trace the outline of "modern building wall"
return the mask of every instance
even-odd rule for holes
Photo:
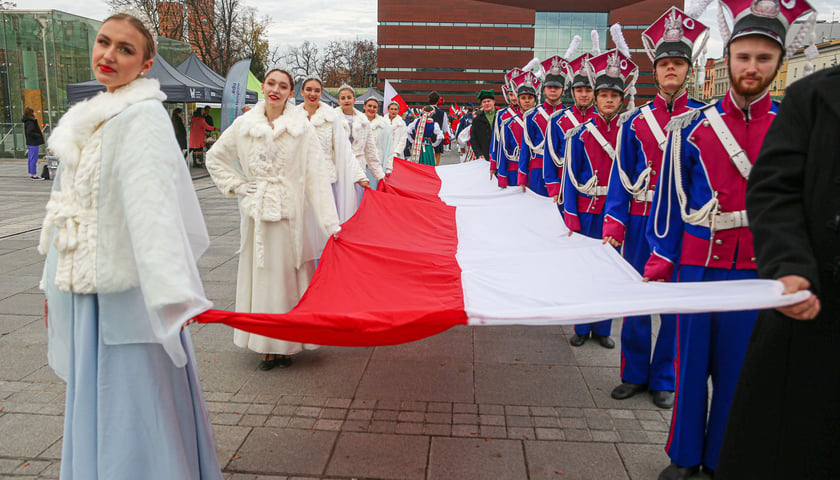
[[[598,27],[602,50],[614,46],[609,39],[608,26],[616,22],[621,22],[634,60],[640,67],[641,74],[637,88],[642,101],[653,96],[655,91],[650,62],[642,49],[641,32],[673,3],[665,0],[595,0],[584,2],[533,0],[430,0],[420,8],[406,8],[405,3],[397,0],[378,0],[378,77],[380,90],[387,78],[409,104],[424,104],[429,91],[436,90],[450,103],[474,103],[477,90],[494,88],[501,103],[501,87],[504,73],[512,68],[523,66],[536,55],[543,59],[555,54],[564,55],[573,34],[579,34],[583,41],[577,54],[591,50],[590,29]]]

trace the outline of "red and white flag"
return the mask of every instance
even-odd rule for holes
[[[610,246],[582,235],[569,235],[553,200],[516,188],[500,189],[487,177],[488,162],[477,161],[434,168],[395,158],[392,175],[379,183],[379,191],[366,191],[357,213],[343,224],[339,238],[329,240],[312,282],[297,306],[287,314],[257,314],[211,310],[197,317],[199,322],[220,322],[249,332],[297,342],[344,346],[367,346],[406,343],[439,333],[457,325],[534,325],[573,324],[618,317],[657,313],[683,313],[771,308],[803,301],[808,292],[782,296],[783,284],[770,280],[682,283],[643,282],[641,276]]]
[[[396,91],[393,87],[388,80],[385,80],[384,92],[384,96],[385,108],[387,111],[387,107],[393,100],[399,105],[399,114],[402,115],[409,107],[400,95]]]

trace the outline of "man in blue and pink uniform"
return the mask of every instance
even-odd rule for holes
[[[545,73],[543,84],[543,92],[545,99],[543,103],[525,114],[525,128],[523,136],[523,142],[520,151],[518,174],[518,183],[522,186],[523,192],[526,187],[543,196],[549,196],[543,176],[543,159],[545,143],[545,132],[551,115],[562,109],[561,97],[564,90],[568,68],[568,63],[561,56],[553,56],[541,63]]]
[[[673,117],[705,105],[689,97],[685,89],[696,57],[703,49],[708,36],[708,28],[675,7],[671,8],[642,33],[646,50],[653,60],[654,78],[659,90],[654,100],[638,109],[622,124],[616,160],[613,165],[605,208],[606,212],[603,229],[603,240],[620,250],[625,259],[641,274],[651,252],[645,233],[651,203],[661,171],[662,158],[667,142],[665,126]],[[652,359],[652,323],[650,315],[624,318],[621,334],[621,384],[614,388],[611,394],[612,398],[622,400],[649,389],[654,404],[662,408],[672,408],[675,385],[676,315],[662,315]]]
[[[676,117],[667,127],[671,132],[653,205],[647,232],[653,252],[645,268],[645,277],[651,280],[670,280],[675,266],[679,262],[677,281],[686,282],[750,279],[757,278],[753,241],[745,209],[747,178],[778,108],[767,91],[784,59],[786,31],[796,18],[810,11],[810,6],[803,0],[779,3],[775,0],[722,0],[722,5],[731,11],[735,22],[730,39],[724,38],[731,88],[718,103]],[[678,315],[677,322],[677,362],[676,397],[666,449],[672,463],[660,473],[660,480],[687,479],[701,468],[712,473],[716,468],[729,410],[757,311]],[[712,379],[712,397],[709,403],[708,380]]]
[[[520,111],[516,114],[503,122],[499,150],[499,157],[497,161],[498,185],[501,187],[514,186],[518,185],[519,153],[524,143],[523,138],[525,123],[524,114],[536,105],[540,88],[540,81],[533,72],[527,72],[517,77],[513,78],[511,82],[515,85]]]
[[[623,104],[625,92],[632,88],[639,70],[634,62],[617,50],[611,50],[588,60],[590,83],[594,85],[598,113],[582,124],[567,133],[567,149],[563,190],[565,223],[571,232],[578,232],[592,238],[601,239],[605,203],[610,172],[615,155],[616,144],[619,128],[619,111]],[[614,348],[614,342],[610,337],[612,319],[598,322],[575,325],[575,333],[570,340],[571,346],[582,346],[591,335],[605,348]]]
[[[568,75],[572,77],[571,86],[574,103],[571,107],[555,112],[549,120],[546,132],[546,139],[544,148],[543,171],[543,176],[548,195],[554,199],[556,203],[562,204],[561,191],[561,184],[566,146],[566,133],[589,119],[595,114],[594,95],[586,68],[586,61],[591,57],[590,53],[586,53],[568,62]]]

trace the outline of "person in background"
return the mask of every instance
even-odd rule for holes
[[[214,120],[211,113],[211,107],[209,106],[205,106],[203,113],[204,118],[208,125],[209,125],[214,128]]]
[[[174,108],[171,119],[176,138],[182,151],[186,151],[188,149],[186,129],[183,118],[183,110],[180,108]]]
[[[423,108],[423,113],[407,128],[407,139],[411,146],[409,159],[411,162],[418,163],[425,165],[435,166],[434,147],[442,143],[443,139],[443,133],[437,123],[433,120],[434,110],[431,105]]]
[[[392,172],[393,166],[393,153],[392,136],[390,120],[379,114],[379,101],[375,98],[369,98],[364,104],[364,112],[371,125],[379,154],[385,174],[388,175]]]
[[[208,131],[218,131],[218,129],[207,123],[201,109],[197,109],[190,120],[189,149],[193,156],[193,164],[196,166],[204,166],[204,153],[206,146],[206,136]]]
[[[62,160],[47,206],[38,249],[46,258],[41,285],[47,297],[48,362],[58,376],[67,382],[60,468],[61,479],[110,479],[219,480],[223,479],[197,369],[189,329],[183,328],[192,318],[213,306],[203,291],[196,261],[209,247],[209,239],[196,193],[162,102],[166,97],[156,79],[142,78],[155,61],[155,40],[146,24],[129,14],[115,14],[105,20],[98,30],[91,55],[94,76],[107,90],[88,101],[77,103],[64,114],[49,139],[49,146]]]
[[[596,97],[597,113],[588,120],[567,132],[563,192],[564,220],[571,234],[577,232],[592,238],[601,239],[604,214],[603,210],[610,180],[610,172],[614,159],[619,130],[619,111],[623,104],[626,92],[632,91],[638,68],[634,62],[616,49],[587,60],[587,66]],[[582,345],[591,337],[605,348],[611,349],[616,346],[611,336],[612,319],[575,325],[575,333],[570,339],[570,344],[576,348]]]
[[[433,109],[432,118],[438,125],[445,138],[447,133],[449,130],[449,121],[447,113],[443,109],[439,108],[443,103],[443,99],[435,90],[428,95],[429,104]],[[435,165],[439,165],[441,156],[444,149],[444,143],[442,142],[434,146],[435,158]]]
[[[491,89],[486,90],[481,90],[476,97],[479,102],[480,110],[476,113],[474,117],[470,134],[470,143],[476,159],[481,159],[489,161],[491,157],[490,153],[493,130],[496,121],[495,92]]]
[[[645,233],[656,185],[662,170],[662,158],[667,141],[666,125],[674,117],[705,105],[689,97],[685,87],[691,78],[691,66],[704,47],[700,43],[708,28],[698,20],[685,21],[690,16],[673,6],[642,33],[648,54],[653,57],[654,79],[659,90],[655,98],[631,114],[628,120],[622,123],[616,160],[613,164],[606,203],[603,230],[603,241],[617,248],[625,259],[641,274],[651,252]],[[652,319],[650,315],[627,317],[622,321],[621,342],[621,383],[612,390],[611,397],[621,401],[648,390],[654,404],[662,409],[673,407],[675,383],[676,329],[676,316],[672,314],[659,315],[660,325],[653,345]]]
[[[519,154],[524,142],[523,138],[525,126],[525,114],[536,106],[541,83],[537,77],[531,72],[526,72],[512,79],[512,83],[516,88],[519,110],[502,124],[499,146],[500,155],[497,164],[498,172],[497,179],[499,187],[517,186],[519,177]]]
[[[360,166],[365,172],[370,182],[370,186],[375,189],[377,182],[385,176],[373,131],[370,122],[365,115],[354,108],[356,98],[354,89],[350,86],[345,84],[338,91],[339,106],[335,110],[342,122],[345,131],[351,143],[353,153]],[[362,187],[357,187],[360,199],[363,193]]]
[[[240,247],[236,291],[236,312],[285,313],[295,306],[305,291],[314,273],[315,265],[330,235],[338,233],[339,225],[336,207],[325,165],[326,161],[315,129],[308,119],[305,111],[294,106],[289,100],[294,90],[294,81],[288,72],[277,68],[268,72],[261,87],[266,99],[235,120],[207,153],[207,170],[222,194],[238,198],[240,210]],[[275,339],[235,329],[234,344],[263,354],[258,368],[264,370],[291,366],[293,355],[319,346]]]
[[[388,106],[388,117],[391,127],[392,134],[393,156],[398,158],[405,159],[404,151],[407,140],[407,125],[399,112],[400,108],[399,104],[393,100]]]
[[[37,120],[34,115],[34,110],[30,107],[25,107],[23,116],[21,120],[24,125],[25,140],[27,145],[28,165],[28,172],[32,180],[46,180],[38,175],[37,168],[38,154],[40,145],[44,144],[44,139],[43,134]]]

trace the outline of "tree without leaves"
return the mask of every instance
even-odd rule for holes
[[[348,83],[355,87],[364,87],[372,85],[373,81],[369,74],[376,69],[376,46],[371,40],[356,40],[332,41],[328,43],[323,56],[321,65],[322,77],[325,86],[335,87],[343,83]]]
[[[4,0],[5,1],[0,1],[0,10],[8,10],[12,9],[17,8],[17,4],[13,2]]]
[[[316,75],[320,77],[322,73],[321,67],[323,62],[319,56],[319,50],[316,45],[308,41],[304,41],[301,45],[288,47],[282,58],[284,62],[288,67],[290,72],[297,80],[312,75]]]

